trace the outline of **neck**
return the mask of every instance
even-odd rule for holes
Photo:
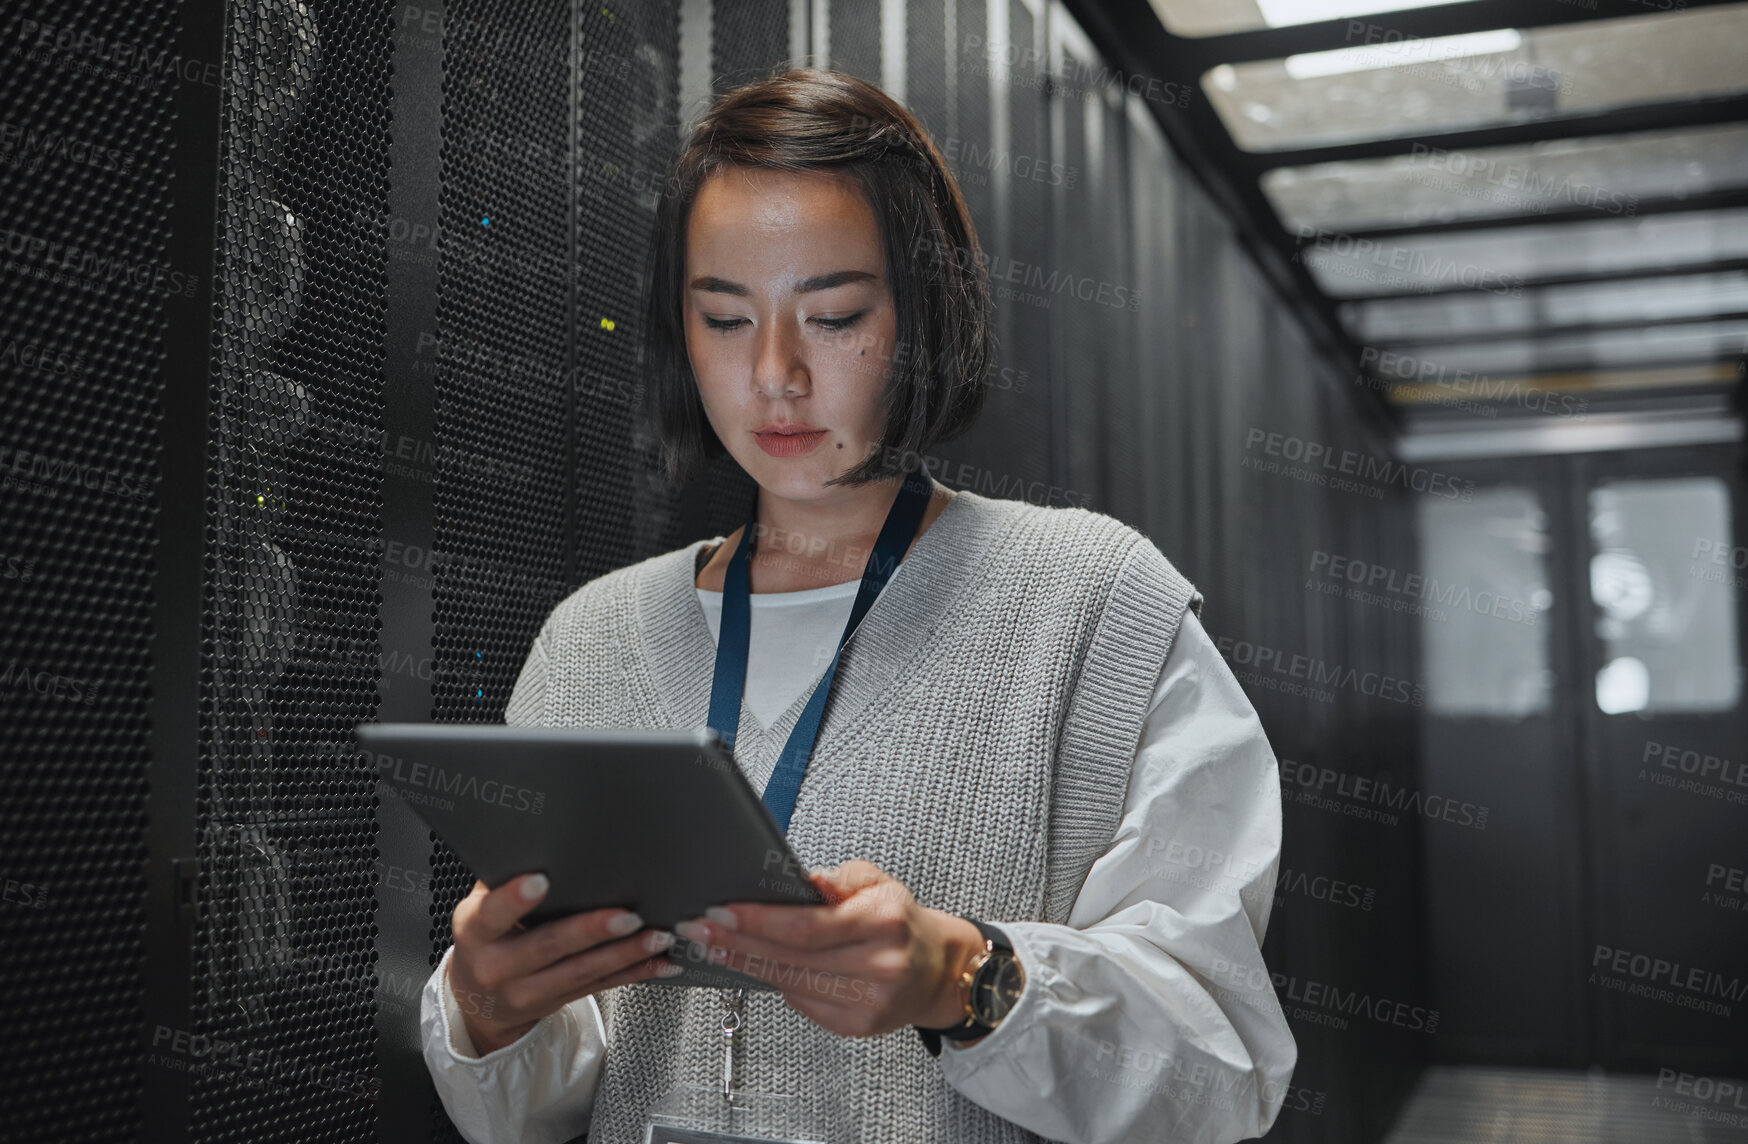
[[[749,567],[750,590],[754,593],[786,592],[829,586],[860,579],[903,480],[899,477],[857,486],[833,486],[824,497],[799,500],[781,496],[761,487],[759,495],[759,529],[755,553]],[[697,586],[720,591],[725,570],[745,529],[736,528],[700,571]],[[915,535],[919,539],[954,495],[936,484]]]
[[[758,526],[756,556],[761,560],[782,559],[791,563],[814,564],[836,568],[850,558],[849,549],[862,549],[862,558],[853,571],[858,576],[899,492],[902,479],[890,479],[857,486],[832,486],[825,496],[803,500],[789,499],[762,487],[758,495]]]

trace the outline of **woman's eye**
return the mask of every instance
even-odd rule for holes
[[[834,319],[818,318],[814,320],[820,323],[825,328],[831,330],[840,330],[848,328],[864,317],[865,311],[844,318]]]
[[[744,323],[745,319],[718,320],[705,316],[704,320],[708,328],[726,330],[738,329],[740,325]]]

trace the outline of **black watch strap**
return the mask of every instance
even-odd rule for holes
[[[945,1028],[929,1028],[914,1026],[926,1050],[933,1056],[938,1057],[941,1053],[943,1040],[973,1040],[989,1034],[993,1029],[968,1017],[964,1022]],[[985,939],[993,945],[994,949],[1014,953],[1014,947],[1003,932],[994,926],[976,919],[960,915],[962,919],[976,927]]]

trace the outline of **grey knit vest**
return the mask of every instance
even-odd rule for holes
[[[1144,535],[1108,516],[1077,508],[1042,507],[960,491],[917,541],[845,649],[787,837],[800,860],[813,867],[866,858],[904,883],[922,905],[988,920],[1065,922],[1087,872],[1115,835],[1149,699],[1186,607],[1200,611],[1201,597]],[[562,601],[547,620],[512,694],[507,724],[688,728],[706,725],[716,648],[694,589],[699,542],[601,576]],[[749,992],[737,1068],[745,1088],[804,1096],[833,1143],[1032,1141],[1040,1138],[958,1095],[910,1028],[873,1038],[840,1037],[821,1030],[770,992]],[[721,1078],[721,1001],[716,990],[639,984],[598,995],[609,1044],[589,1134],[590,1144],[635,1144],[650,1106],[676,1084],[708,1086]],[[809,687],[768,732],[743,708],[734,751],[754,790],[761,790],[813,687]]]

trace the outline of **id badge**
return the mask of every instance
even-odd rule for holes
[[[645,1127],[644,1144],[833,1144],[802,1100],[793,1096],[737,1090],[732,1101],[725,1099],[721,1089],[701,1086],[681,1086],[667,1093],[650,1111]]]

